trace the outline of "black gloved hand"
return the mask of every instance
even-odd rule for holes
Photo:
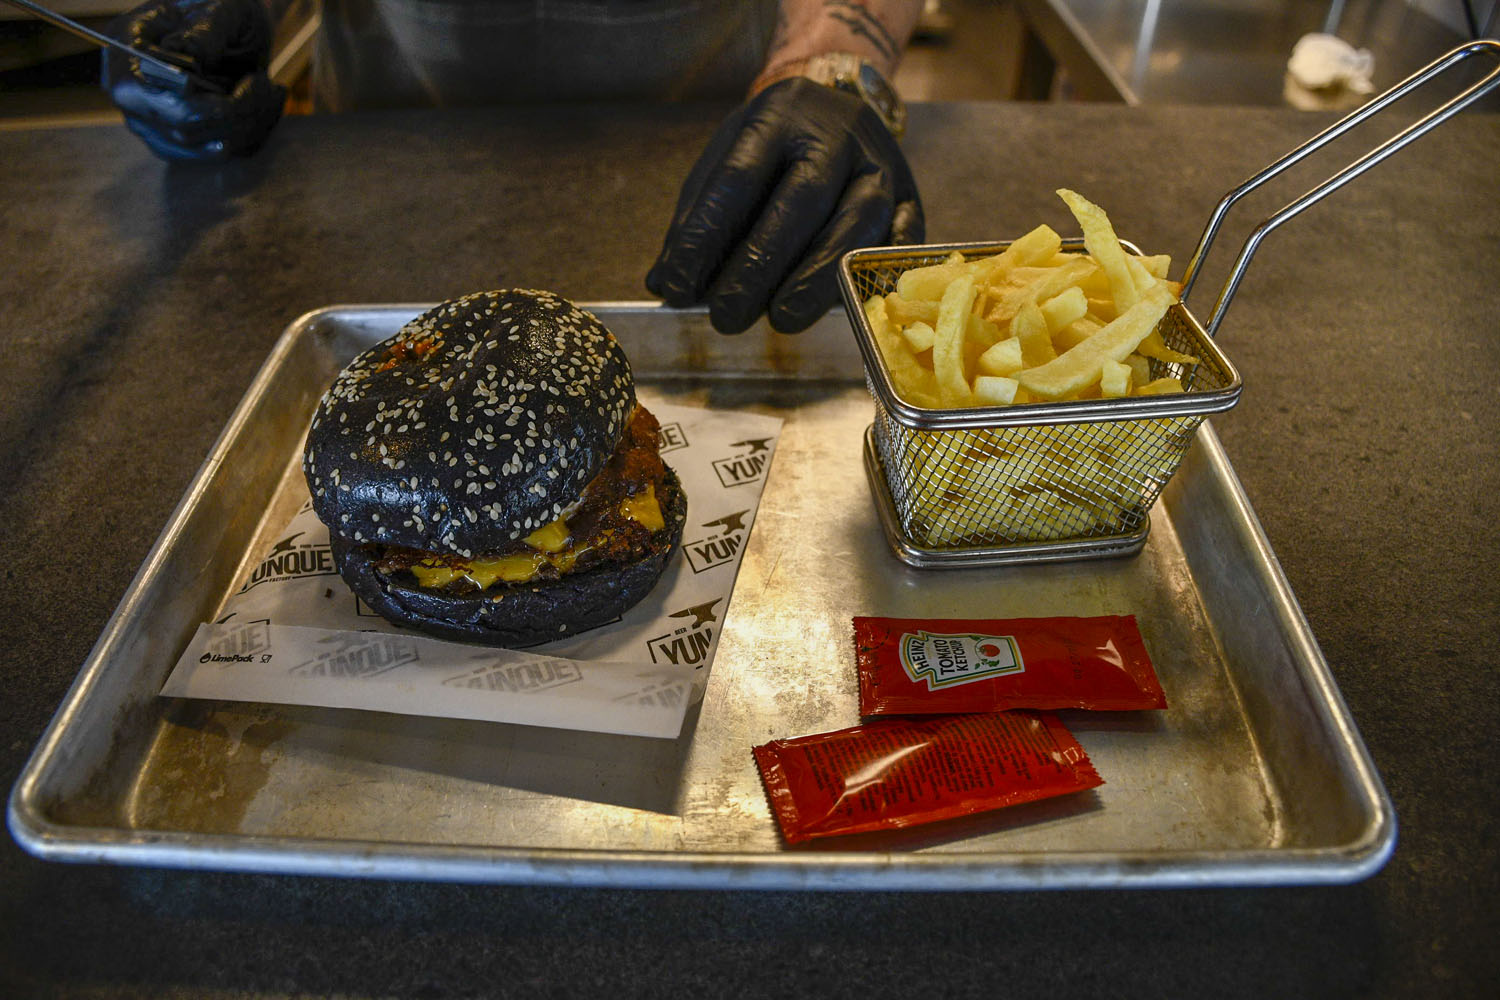
[[[685,181],[661,254],[645,279],[648,289],[676,308],[707,300],[713,325],[723,333],[741,333],[765,311],[773,327],[785,333],[803,330],[823,315],[838,300],[837,269],[843,252],[863,246],[921,242],[926,228],[914,179],[898,145],[877,114],[856,96],[797,76],[771,85],[725,119]]]
[[[215,162],[256,151],[280,117],[286,92],[266,75],[273,28],[263,0],[151,0],[110,22],[108,33],[135,48],[171,52],[195,72],[224,87],[223,95],[191,84],[185,93],[174,93],[142,73],[140,60],[106,48],[102,72],[104,90],[125,115],[128,127],[162,159]]]

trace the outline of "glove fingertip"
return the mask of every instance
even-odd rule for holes
[[[669,263],[663,255],[649,270],[646,277],[646,287],[653,294],[659,297],[669,306],[679,308],[692,305],[697,299],[686,291],[679,276],[674,275]]]
[[[925,219],[920,205],[912,200],[898,203],[893,214],[890,231],[890,240],[893,245],[909,245],[921,243],[925,237]]]
[[[659,293],[667,306],[674,308],[686,308],[694,305],[698,302],[697,298],[684,292],[679,288],[665,285]]]
[[[737,335],[746,331],[755,321],[756,315],[746,315],[738,310],[725,309],[716,304],[710,304],[710,321],[715,330],[722,334],[729,335]]]
[[[811,326],[834,306],[836,297],[811,285],[804,285],[776,296],[767,312],[767,319],[771,326],[780,333],[789,334],[799,333]]]
[[[687,254],[666,250],[653,270],[656,276],[657,292],[673,307],[684,307],[697,303],[703,298],[707,282],[698,274],[683,267],[680,261]]]

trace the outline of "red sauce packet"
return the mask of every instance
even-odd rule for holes
[[[1013,712],[878,720],[835,732],[776,741],[752,749],[771,807],[788,844],[813,838],[899,828],[973,814],[1092,788],[1103,783],[1078,742],[1051,713]]]
[[[1051,709],[1133,710],[1166,708],[1165,699],[1133,615],[993,620],[854,618],[854,628],[861,715],[991,712],[1020,708]]]

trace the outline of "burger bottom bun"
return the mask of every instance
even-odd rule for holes
[[[512,584],[469,595],[453,595],[398,582],[377,571],[368,551],[336,536],[332,540],[332,550],[339,573],[358,597],[387,620],[445,639],[513,648],[526,647],[576,634],[615,620],[650,593],[680,543],[688,505],[676,474],[669,467],[659,495],[665,526],[653,535],[651,549],[641,560],[627,564],[609,563],[557,579],[528,584]]]

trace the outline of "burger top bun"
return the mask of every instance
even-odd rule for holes
[[[319,403],[309,433],[303,466],[317,516],[335,533],[353,542],[395,545],[470,557],[499,549],[559,517],[610,458],[636,402],[629,362],[614,337],[595,317],[546,291],[500,290],[472,294],[438,306],[411,321],[394,336],[361,354],[341,373]]]

